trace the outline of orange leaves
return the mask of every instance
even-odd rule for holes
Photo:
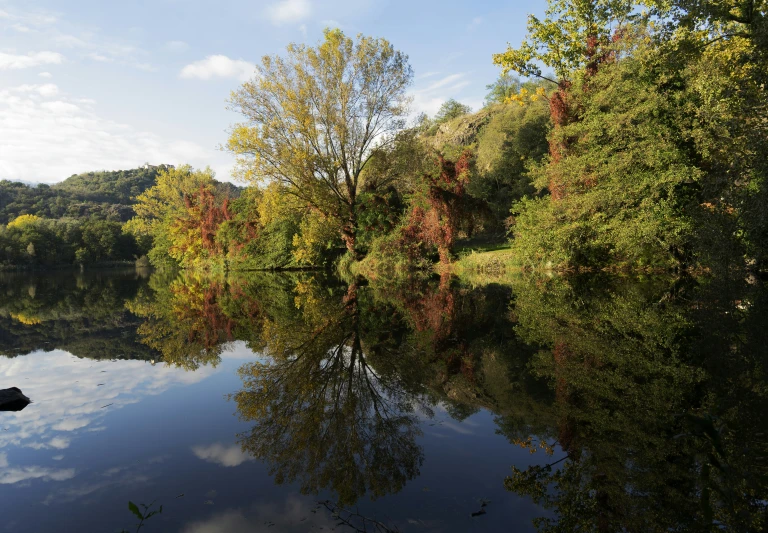
[[[420,241],[437,248],[442,263],[450,262],[450,250],[454,243],[461,218],[466,214],[465,198],[465,189],[468,179],[470,161],[472,157],[471,152],[465,151],[454,163],[438,154],[436,161],[439,172],[435,175],[425,175],[428,186],[426,200],[429,207],[425,208],[415,201],[402,234],[402,239],[411,253],[418,251],[411,245],[415,242]]]

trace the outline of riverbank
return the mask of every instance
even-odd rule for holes
[[[74,270],[93,269],[110,269],[131,267],[142,268],[149,268],[149,264],[140,264],[136,261],[107,261],[83,265],[78,264],[42,265],[6,265],[0,264],[0,272],[35,272],[58,271]]]

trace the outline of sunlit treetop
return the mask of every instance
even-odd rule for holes
[[[530,14],[527,25],[528,33],[523,43],[517,48],[509,46],[505,52],[494,55],[493,61],[506,72],[513,71],[522,75],[548,79],[557,82],[568,80],[592,60],[596,51],[609,44],[618,35],[620,30],[638,22],[647,21],[663,35],[670,36],[681,30],[707,34],[713,40],[736,36],[745,37],[759,47],[768,48],[768,2],[761,0],[550,0],[543,20]],[[554,72],[554,80],[543,73]]]
[[[23,228],[30,225],[34,225],[44,219],[35,215],[25,214],[16,218],[12,221],[7,224],[7,228]]]
[[[639,3],[628,0],[550,0],[548,8],[543,19],[529,14],[527,27],[528,33],[525,40],[518,48],[508,47],[507,51],[493,56],[494,63],[502,68],[504,72],[514,71],[522,75],[548,79],[555,82],[569,79],[572,73],[587,64],[595,47],[609,43],[614,32],[619,28],[645,15],[641,12]],[[556,79],[549,78],[543,74],[543,68],[553,71]]]

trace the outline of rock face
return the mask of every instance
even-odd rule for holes
[[[31,400],[21,392],[21,390],[15,387],[13,387],[6,389],[0,389],[0,411],[19,411],[23,409],[32,402]]]

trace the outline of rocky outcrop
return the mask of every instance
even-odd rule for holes
[[[0,389],[0,411],[19,411],[23,409],[32,402],[31,400],[23,394],[21,390],[15,387],[13,387],[6,389]]]
[[[503,108],[500,106],[489,106],[482,109],[478,112],[461,116],[439,125],[435,129],[423,137],[427,145],[437,150],[441,150],[447,145],[459,147],[471,145],[476,142],[479,133],[484,126],[490,121],[494,114],[499,113]]]

